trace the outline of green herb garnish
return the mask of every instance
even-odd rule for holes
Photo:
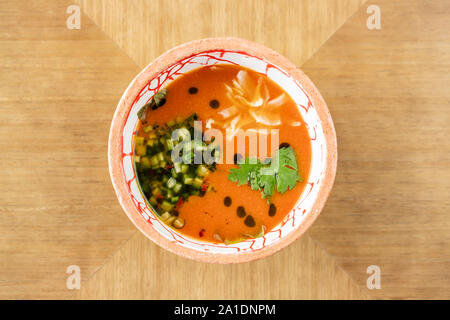
[[[153,110],[155,110],[160,107],[165,103],[167,94],[167,90],[163,89],[154,95],[151,100],[140,109],[137,113],[138,117],[141,121],[145,122],[147,110],[150,108]]]
[[[243,163],[239,164],[239,168],[234,168],[230,169],[230,174],[228,175],[228,179],[233,182],[237,182],[239,186],[250,183],[251,188],[254,190],[260,190],[263,198],[270,198],[276,189],[279,193],[284,193],[289,189],[293,189],[299,180],[301,183],[303,180],[299,175],[296,157],[294,151],[291,147],[285,147],[278,150],[273,160],[267,161],[263,164],[258,159],[252,158],[253,159],[247,158]]]

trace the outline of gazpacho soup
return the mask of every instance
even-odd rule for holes
[[[229,64],[221,64],[201,67],[190,71],[177,78],[161,89],[138,112],[139,121],[134,141],[134,161],[136,174],[141,191],[148,203],[163,222],[183,235],[206,242],[231,244],[252,238],[260,237],[281,223],[296,203],[305,187],[311,164],[311,146],[307,128],[294,101],[283,89],[265,75],[243,67]]]

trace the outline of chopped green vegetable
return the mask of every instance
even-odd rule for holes
[[[145,156],[146,154],[146,152],[147,146],[143,145],[137,145],[136,148],[136,154],[139,156]]]
[[[228,177],[229,180],[233,182],[237,182],[239,186],[245,184],[249,183],[249,179],[250,173],[254,172],[259,171],[262,165],[258,160],[247,158],[244,162],[240,164],[240,168],[234,168],[230,169],[230,173]]]
[[[194,129],[194,122],[197,118],[196,113],[183,120],[178,116],[175,121],[170,121],[164,125],[150,124],[145,123],[135,139],[134,162],[140,188],[150,204],[166,224],[173,225],[180,206],[192,196],[202,196],[213,189],[205,180],[210,173],[215,170],[215,163],[211,164],[178,163],[173,161],[172,152],[179,143],[184,148],[188,150],[186,154],[193,160],[195,146],[207,148],[210,142],[200,142],[194,143],[183,138],[193,137]],[[171,139],[176,129],[183,139]],[[180,227],[184,226],[181,220],[176,223]]]
[[[180,183],[178,183],[173,187],[173,191],[176,193],[177,193],[181,190],[182,186]]]
[[[197,169],[197,174],[200,176],[204,177],[208,175],[209,173],[209,171],[207,167],[203,165],[199,165]]]
[[[302,181],[299,175],[296,157],[294,151],[291,147],[285,147],[278,150],[273,160],[267,161],[263,164],[259,160],[247,158],[243,163],[239,164],[239,168],[231,168],[228,177],[229,181],[236,182],[240,185],[249,184],[253,190],[260,190],[263,198],[270,198],[276,189],[279,193],[284,193],[289,189],[294,188],[298,181]]]
[[[161,90],[153,96],[152,100],[157,107],[160,107],[163,103],[167,96],[167,90],[165,89],[163,89]]]
[[[153,96],[151,100],[142,107],[137,113],[138,118],[142,121],[145,122],[148,108],[150,108],[154,110],[158,108],[164,104],[167,95],[167,91],[168,90],[165,89],[161,90]]]
[[[184,219],[178,218],[176,218],[173,222],[173,226],[178,229],[179,229],[183,228],[185,223]]]
[[[136,138],[136,145],[141,146],[144,144],[144,137],[138,136]]]
[[[169,189],[173,188],[176,184],[176,179],[172,177],[167,181],[167,186]]]
[[[150,159],[147,157],[142,157],[140,163],[141,164],[143,168],[150,168],[151,164],[150,163]]]
[[[193,180],[195,180],[193,178],[188,176],[184,176],[184,184],[191,185],[193,184]]]
[[[163,201],[161,205],[161,209],[165,211],[170,212],[172,210],[173,206],[173,205],[166,201]]]
[[[198,189],[200,189],[203,184],[203,179],[202,179],[198,177],[196,177],[193,182],[193,186]]]

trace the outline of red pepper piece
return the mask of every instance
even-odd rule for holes
[[[205,192],[207,190],[208,186],[209,185],[207,181],[204,181],[206,182],[202,185],[201,190],[201,191]]]
[[[181,196],[180,198],[177,202],[175,206],[176,209],[180,209],[179,208],[182,204],[183,203],[183,199]]]

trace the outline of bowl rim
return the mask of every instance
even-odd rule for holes
[[[120,204],[128,217],[139,230],[147,237],[166,250],[184,257],[203,262],[218,263],[235,263],[248,262],[269,256],[288,246],[306,232],[316,219],[323,208],[331,190],[335,179],[337,164],[337,142],[335,128],[328,107],[318,90],[311,81],[296,65],[274,50],[260,44],[239,38],[229,37],[222,38],[207,38],[188,42],[177,46],[165,52],[145,67],[131,82],[120,99],[114,114],[110,128],[108,146],[108,156],[109,170],[113,186]],[[142,88],[159,73],[184,58],[208,50],[228,50],[241,51],[262,59],[281,68],[301,84],[311,100],[320,120],[325,138],[327,150],[326,155],[326,165],[323,180],[310,212],[296,229],[284,236],[276,243],[257,251],[224,254],[220,253],[204,252],[182,246],[167,239],[151,226],[138,212],[128,194],[127,185],[123,172],[121,157],[122,157],[122,129],[132,104]]]

